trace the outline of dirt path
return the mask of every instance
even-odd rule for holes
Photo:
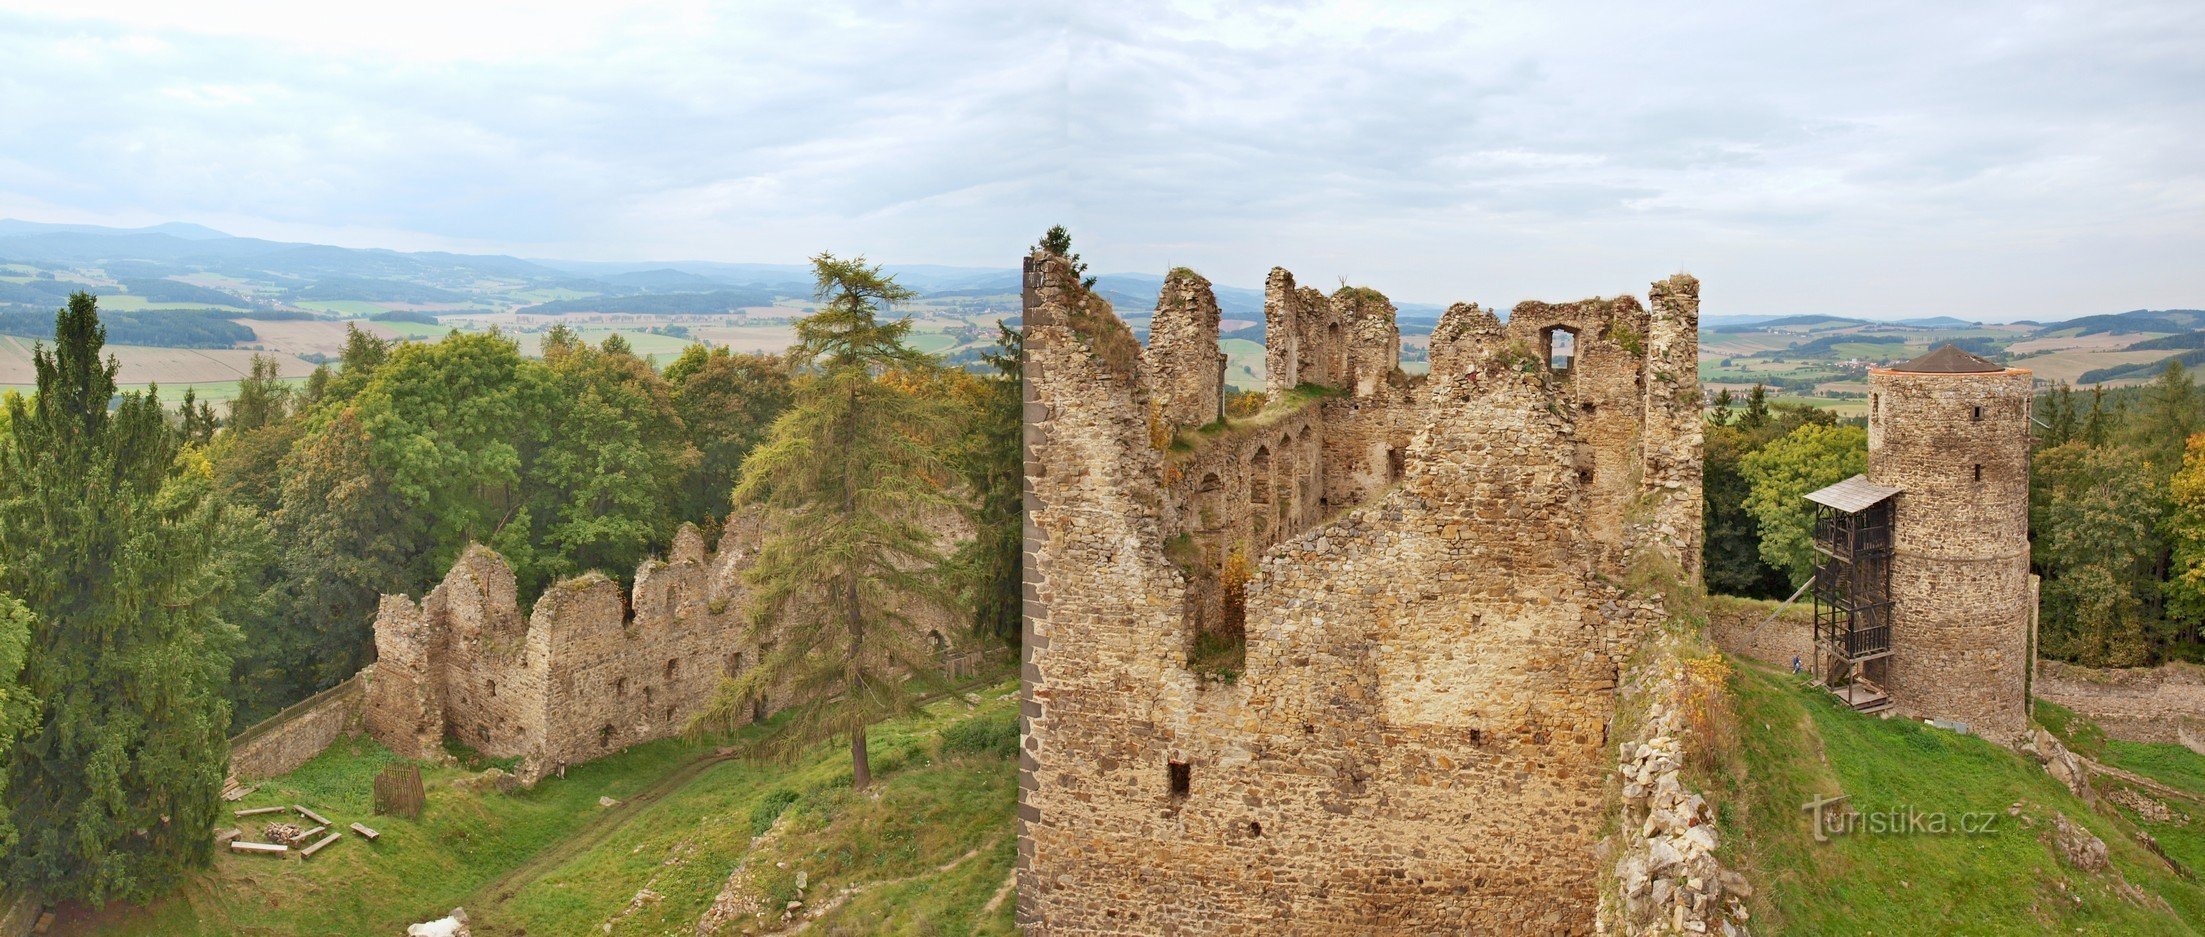
[[[520,933],[500,927],[495,912],[522,889],[569,860],[604,842],[647,808],[679,790],[715,764],[740,757],[740,749],[723,748],[682,765],[613,807],[605,808],[576,831],[471,893],[461,904],[477,922],[473,928],[480,934]],[[920,705],[924,706],[955,695],[967,695],[992,684],[992,680],[978,680],[947,693],[937,694]]]
[[[722,749],[693,760],[666,774],[647,787],[612,807],[606,808],[576,831],[534,855],[530,859],[477,889],[461,905],[480,922],[475,929],[486,934],[501,933],[492,913],[526,886],[558,866],[606,840],[642,811],[685,786],[710,767],[739,756],[735,749]]]

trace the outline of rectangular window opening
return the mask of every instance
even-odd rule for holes
[[[1191,789],[1191,766],[1187,763],[1180,761],[1170,761],[1168,765],[1168,776],[1170,788],[1170,795],[1174,798],[1182,798],[1187,796]]]

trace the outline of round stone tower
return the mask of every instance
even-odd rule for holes
[[[1869,477],[1873,483],[1898,488],[1889,583],[1893,602],[1891,646],[1884,687],[1897,705],[1914,715],[1963,721],[1973,733],[2008,741],[2026,733],[2026,674],[2029,668],[2035,604],[2029,580],[2028,524],[2032,375],[2027,369],[2002,367],[1948,345],[1900,365],[1870,370]]]

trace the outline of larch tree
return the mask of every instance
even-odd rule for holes
[[[910,612],[926,604],[944,608],[952,601],[945,557],[927,521],[956,511],[954,472],[945,456],[955,429],[944,404],[900,376],[932,367],[931,361],[904,344],[908,321],[880,322],[879,314],[914,294],[859,258],[845,260],[824,252],[813,259],[820,309],[797,324],[799,343],[792,352],[800,366],[792,406],[775,421],[766,441],[746,459],[734,500],[766,512],[765,539],[747,577],[751,639],[771,643],[756,666],[726,683],[697,725],[725,731],[748,721],[761,694],[780,694],[788,717],[765,737],[760,753],[785,755],[816,740],[847,737],[856,789],[871,783],[865,733],[872,724],[916,710],[926,690],[942,685],[930,647],[916,635]]]
[[[226,589],[213,556],[218,534],[211,475],[203,458],[179,460],[179,442],[153,391],[123,394],[114,408],[116,362],[99,360],[105,337],[92,296],[78,292],[57,316],[55,348],[35,350],[36,394],[9,402],[10,433],[0,445],[0,591],[11,594],[34,615],[20,682],[43,707],[12,753],[5,799],[17,836],[0,877],[60,900],[143,900],[174,886],[184,869],[208,863],[227,753],[228,702],[222,697],[235,632],[216,613]]]

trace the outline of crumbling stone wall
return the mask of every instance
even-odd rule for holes
[[[1709,637],[1722,651],[1752,658],[1773,666],[1789,668],[1796,657],[1804,669],[1811,670],[1815,661],[1812,643],[1813,610],[1806,597],[1778,613],[1779,601],[1757,600],[1726,596],[1710,596],[1707,607]]]
[[[1038,934],[1246,931],[1267,933],[1588,932],[1594,925],[1600,867],[1596,848],[1618,663],[1660,613],[1659,604],[1621,591],[1627,503],[1657,492],[1588,482],[1578,465],[1591,428],[1579,402],[1618,400],[1614,414],[1644,409],[1643,366],[1623,368],[1613,333],[1585,338],[1597,368],[1561,379],[1533,357],[1512,355],[1499,320],[1471,306],[1450,311],[1429,377],[1401,376],[1390,302],[1360,289],[1326,298],[1275,269],[1266,285],[1270,384],[1277,410],[1160,444],[1146,427],[1154,375],[1113,367],[1090,336],[1098,309],[1060,257],[1029,257],[1026,303],[1028,554],[1020,825],[1019,920]],[[1238,539],[1257,569],[1247,589],[1245,671],[1232,680],[1203,678],[1188,668],[1188,640],[1202,621],[1205,559]],[[1622,448],[1615,477],[1637,482],[1638,435],[1617,416],[1599,443]],[[1700,408],[1691,370],[1662,404]],[[1595,301],[1607,318],[1643,309],[1635,300]],[[1697,552],[1696,523],[1675,544]],[[1587,520],[1594,512],[1615,518],[1601,533]]]
[[[1909,713],[1962,721],[1975,733],[2000,741],[2018,741],[2026,732],[2025,688],[2034,600],[2029,581],[2028,498],[2032,380],[2029,370],[2012,368],[1988,373],[1922,373],[1877,369],[1870,371],[1869,476],[1874,483],[1897,487],[1891,585],[1893,602],[1892,647],[1886,687],[1896,705]]]
[[[710,552],[694,526],[681,527],[665,560],[646,560],[625,596],[618,582],[596,571],[548,587],[524,620],[518,607],[514,577],[504,558],[480,544],[468,547],[443,582],[417,603],[403,596],[384,595],[374,629],[379,658],[367,687],[364,720],[370,734],[402,757],[437,758],[447,737],[495,758],[520,758],[523,781],[680,731],[711,701],[721,681],[757,664],[761,648],[749,638],[743,577],[762,540],[761,526],[755,515],[739,515],[726,524],[717,552]],[[917,608],[906,611],[916,632],[946,651],[966,632],[951,609]],[[944,516],[935,525],[946,543],[967,535],[961,520]],[[758,712],[769,712],[786,702],[768,696]]]
[[[1219,348],[1220,310],[1208,281],[1192,271],[1180,268],[1170,272],[1163,286],[1151,323],[1150,337],[1143,359],[1151,376],[1159,421],[1174,426],[1202,426],[1223,417],[1225,355]]]
[[[2152,668],[2100,669],[2047,660],[2039,662],[2033,688],[2036,696],[2079,713],[2102,726],[2108,735],[2130,741],[2181,744],[2205,752],[2205,667],[2183,662],[2171,662]]]
[[[292,771],[318,755],[339,737],[360,732],[366,683],[372,679],[372,664],[361,673],[289,707],[238,734],[230,740],[230,775],[243,780],[272,777]]]

